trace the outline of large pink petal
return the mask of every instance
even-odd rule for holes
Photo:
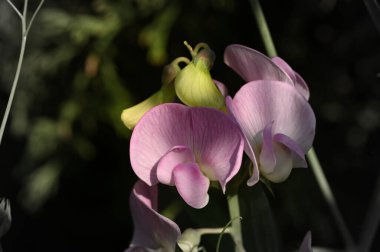
[[[257,80],[276,80],[285,82],[293,85],[293,82],[285,72],[273,62],[270,58],[259,52],[255,50],[241,45],[234,44],[229,46],[225,49],[224,56],[224,62],[242,77],[246,82]]]
[[[157,186],[150,187],[142,181],[138,181],[135,185],[132,193],[130,197],[130,205],[134,226],[134,231],[129,251],[151,251],[162,249],[162,251],[175,251],[176,242],[179,238],[181,233],[179,227],[172,221],[156,212],[156,209],[152,208],[152,202],[157,202]],[[146,250],[143,249],[139,250],[137,247],[146,248]]]
[[[186,203],[191,206],[195,208],[202,208],[207,205],[209,200],[209,196],[207,192],[209,187],[210,182],[208,178],[203,175],[200,170],[198,165],[195,163],[185,163],[179,165],[175,167],[173,171],[173,175],[176,187],[179,193]]]
[[[238,125],[228,116],[222,112],[214,109],[206,108],[193,108],[191,111],[192,126],[193,132],[193,150],[198,164],[199,164],[202,171],[210,180],[219,181],[224,192],[226,184],[237,173],[240,168],[244,147],[244,141]]]
[[[174,185],[173,173],[173,169],[178,165],[184,163],[193,163],[195,162],[195,158],[192,151],[186,146],[175,146],[168,152],[162,157],[157,166],[157,177],[160,183],[166,184],[169,185]]]
[[[272,130],[273,135],[280,133],[287,136],[296,143],[305,154],[310,149],[315,135],[315,115],[309,103],[292,86],[276,81],[254,81],[246,84],[238,91],[232,101],[231,106],[233,107],[232,111],[242,130],[251,145],[254,152],[259,154],[261,139],[260,133],[269,123],[273,122]]]
[[[130,142],[130,158],[132,167],[137,176],[149,185],[152,185],[158,183],[158,179],[156,173],[156,169],[157,163],[163,155],[167,153],[173,146],[188,146],[188,143],[191,139],[190,125],[188,112],[189,108],[180,104],[169,103],[157,106],[147,112],[140,120],[133,131]]]

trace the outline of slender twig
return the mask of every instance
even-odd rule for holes
[[[336,220],[339,229],[343,237],[346,247],[348,251],[355,251],[355,244],[342,215],[338,207],[331,189],[328,183],[322,168],[319,162],[316,153],[312,147],[307,154],[308,159],[319,186],[326,201],[331,210],[333,215]],[[266,49],[267,53],[271,58],[277,55],[276,50],[267,24],[260,4],[259,0],[250,0],[251,6]]]
[[[21,19],[22,32],[22,36],[20,52],[18,61],[16,71],[8,101],[3,118],[0,128],[0,144],[1,144],[8,119],[10,111],[13,101],[20,74],[22,66],[24,56],[27,37],[29,31],[34,20],[42,5],[45,0],[42,0],[33,14],[28,25],[27,22],[28,0],[24,1],[23,11],[22,14],[20,12],[10,0],[6,0]]]
[[[33,23],[36,16],[40,10],[44,2],[44,0],[41,0],[39,4],[33,14],[29,22],[28,26],[26,30],[26,35],[27,35],[31,27],[31,26]]]
[[[9,4],[17,14],[20,18],[21,19],[23,19],[23,16],[22,15],[12,2],[9,0],[6,1],[9,3]]]

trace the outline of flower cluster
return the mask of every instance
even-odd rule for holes
[[[305,154],[311,148],[315,132],[315,116],[308,102],[309,90],[304,80],[284,61],[280,57],[270,58],[254,50],[241,45],[231,45],[226,48],[223,61],[246,81],[234,97],[229,96],[225,85],[218,81],[212,79],[210,73],[215,57],[209,46],[201,42],[193,49],[186,43],[192,56],[192,60],[182,57],[175,60],[165,68],[162,80],[162,88],[152,96],[138,105],[123,111],[122,119],[126,126],[133,130],[130,142],[130,157],[132,168],[140,180],[135,186],[130,199],[130,205],[135,226],[135,231],[130,247],[127,251],[173,251],[180,236],[179,227],[173,222],[157,213],[156,187],[158,183],[176,187],[178,193],[187,204],[194,208],[204,208],[209,200],[208,190],[211,182],[216,182],[224,194],[228,184],[240,170],[246,169],[248,187],[255,185],[261,177],[275,183],[284,181],[291,173],[292,168],[306,167]],[[241,168],[244,153],[250,158],[252,166]],[[303,244],[301,251],[310,251]],[[181,69],[178,63],[184,63],[187,65]],[[180,102],[174,103],[177,97]]]

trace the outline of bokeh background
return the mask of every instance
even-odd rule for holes
[[[0,150],[0,195],[11,199],[13,223],[10,232],[2,238],[4,252],[33,251],[71,251],[122,251],[128,246],[133,230],[128,203],[130,191],[137,178],[131,170],[128,155],[130,131],[121,124],[120,114],[123,109],[144,99],[159,89],[162,67],[178,56],[190,56],[182,42],[186,40],[193,46],[199,42],[207,42],[216,53],[216,61],[211,72],[214,78],[224,82],[233,94],[244,82],[223,64],[223,50],[228,44],[239,43],[264,52],[264,48],[248,1],[216,0],[177,1],[173,0],[96,0],[90,1],[57,0],[45,2],[30,32],[21,76],[10,118]],[[379,194],[376,190],[380,160],[380,45],[379,32],[363,1],[351,0],[265,0],[262,4],[279,55],[304,77],[311,90],[310,102],[317,116],[317,132],[314,145],[343,215],[355,240],[359,239],[372,197]],[[340,249],[344,246],[334,220],[324,200],[310,169],[295,169],[287,181],[273,186],[273,195],[260,185],[256,188],[244,188],[244,223],[255,227],[244,234],[254,249],[248,251],[292,251],[298,246],[307,230],[312,230],[313,245]],[[20,44],[20,21],[5,0],[0,0],[0,113],[4,113],[16,66]],[[180,213],[176,220],[180,227],[223,226],[229,221],[221,192],[211,191],[212,199],[209,207],[199,211],[189,210],[179,203],[171,205],[177,194],[171,188],[161,187],[161,207],[174,206]],[[204,240],[209,251],[215,251],[216,237]],[[371,251],[380,251],[380,235],[378,231]],[[37,6],[38,1],[29,1],[31,11]],[[15,1],[16,6],[22,6],[22,1]]]

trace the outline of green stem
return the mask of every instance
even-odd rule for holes
[[[348,251],[355,251],[355,244],[342,215],[339,209],[334,196],[319,161],[317,155],[312,147],[307,154],[307,156],[310,165],[318,184],[327,203],[336,221],[345,243]]]
[[[312,147],[307,154],[308,159],[313,172],[316,178],[317,182],[328,205],[336,221],[345,243],[348,251],[355,251],[355,244],[351,235],[345,223],[342,215],[339,210],[333,194],[325,176],[322,168],[319,162],[316,153]],[[266,49],[268,56],[273,57],[277,55],[276,51],[269,29],[262,10],[259,0],[250,0],[251,6]]]
[[[259,0],[250,0],[251,7],[255,18],[262,38],[264,43],[265,48],[269,57],[273,57],[277,55],[277,54],[272,38],[271,34],[269,29],[263,12],[260,4]]]
[[[227,198],[230,216],[230,217],[232,221],[230,229],[230,233],[235,243],[235,252],[245,252],[245,250],[243,246],[242,231],[241,226],[240,211],[238,195],[236,192],[234,195],[229,195]]]

